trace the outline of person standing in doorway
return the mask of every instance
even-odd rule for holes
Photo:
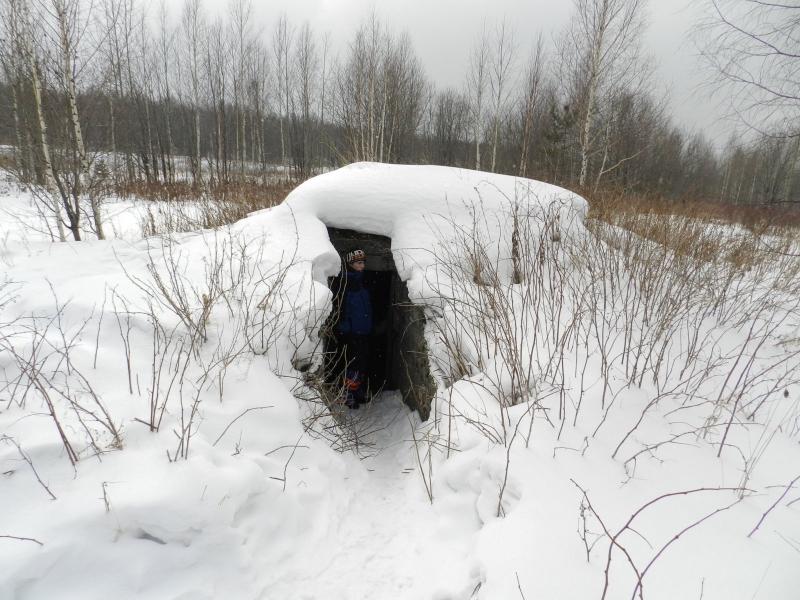
[[[369,341],[373,326],[373,313],[370,293],[364,282],[364,272],[366,265],[366,253],[361,249],[354,249],[345,255],[346,269],[340,319],[336,327],[336,331],[344,348],[345,364],[344,388],[346,393],[344,401],[346,407],[355,409],[369,401],[366,392],[366,375],[368,367],[370,346]]]

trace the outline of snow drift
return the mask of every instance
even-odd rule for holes
[[[18,219],[3,222],[5,278],[0,297],[0,515],[0,597],[19,598],[519,598],[794,598],[799,584],[800,528],[796,465],[800,463],[797,261],[787,257],[745,265],[726,260],[705,261],[660,246],[613,225],[586,221],[587,203],[570,191],[528,180],[449,168],[356,164],[310,180],[297,188],[282,206],[254,214],[229,228],[157,239],[54,244],[26,229],[26,196],[12,189],[0,201],[13,207]],[[356,415],[330,411],[295,365],[319,365],[319,329],[331,306],[325,279],[338,271],[341,261],[327,238],[326,225],[389,236],[400,275],[429,320],[426,333],[439,386],[432,418],[423,424],[391,393]]]

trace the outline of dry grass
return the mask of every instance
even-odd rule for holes
[[[800,228],[800,206],[785,205],[737,205],[709,200],[671,199],[656,195],[634,194],[619,190],[602,190],[596,193],[588,193],[584,195],[590,203],[590,216],[605,220],[608,215],[622,213],[685,217],[709,223],[730,224],[740,225],[754,232],[763,233],[772,228],[781,229],[793,229]]]
[[[141,182],[119,186],[116,191],[117,196],[142,200],[149,203],[141,224],[143,237],[215,228],[231,224],[244,218],[250,213],[279,205],[298,182],[280,182],[261,184],[248,182],[213,186],[199,190],[187,183],[157,184]]]
[[[290,191],[295,188],[298,182],[278,182],[266,184],[252,183],[236,183],[211,186],[200,190],[186,182],[164,183],[135,182],[121,184],[117,186],[115,191],[118,196],[126,198],[135,198],[154,201],[190,201],[195,200],[199,197],[206,197],[212,200],[233,203],[241,206],[243,211],[250,212],[274,206],[280,203]]]
[[[726,261],[747,269],[775,254],[793,254],[800,235],[800,209],[784,206],[779,207],[731,205],[707,201],[690,202],[670,200],[664,198],[605,191],[590,196],[589,219],[610,224],[629,231],[683,256],[706,262]]]

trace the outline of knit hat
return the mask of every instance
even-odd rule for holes
[[[366,256],[365,252],[361,249],[354,249],[346,254],[346,262],[348,265],[358,261],[366,261]]]

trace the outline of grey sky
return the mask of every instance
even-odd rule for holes
[[[285,11],[291,22],[298,25],[307,19],[315,31],[323,33],[329,30],[334,51],[343,51],[357,26],[373,11],[396,32],[407,31],[429,77],[440,87],[461,85],[464,79],[470,48],[480,33],[485,19],[489,25],[504,17],[512,24],[523,56],[541,31],[546,41],[550,41],[566,24],[572,11],[572,2],[567,0],[272,0],[264,3],[254,0],[259,24],[269,33],[278,15]],[[717,111],[703,90],[698,90],[704,75],[689,34],[708,3],[704,0],[650,0],[648,8],[648,27],[645,37],[645,50],[655,58],[657,93],[669,92],[670,104],[676,122],[691,130],[702,130],[717,144],[724,143],[731,126],[717,120]],[[210,0],[216,4],[225,0]]]

